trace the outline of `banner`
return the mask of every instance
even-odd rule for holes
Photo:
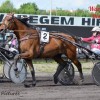
[[[68,16],[57,16],[43,15],[36,15],[22,14],[15,14],[16,17],[21,18],[24,16],[29,17],[29,19],[28,23],[32,25],[46,25],[61,26],[82,26],[89,27],[100,26],[100,19],[99,18],[87,17],[82,17]],[[0,13],[0,24],[4,18],[6,14]]]

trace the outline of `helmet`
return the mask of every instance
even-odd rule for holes
[[[6,33],[6,37],[10,37],[9,36],[13,37],[13,34],[11,33]]]
[[[14,31],[12,30],[8,31],[11,33],[14,33]]]
[[[15,34],[13,34],[13,38],[17,38]]]
[[[95,27],[90,31],[95,32],[100,32],[100,27]]]

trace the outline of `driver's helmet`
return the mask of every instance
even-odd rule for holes
[[[13,37],[13,34],[11,33],[6,33],[6,37]]]
[[[16,39],[17,38],[15,34],[13,34],[13,39]]]
[[[100,32],[100,27],[95,27],[90,31],[95,32]]]

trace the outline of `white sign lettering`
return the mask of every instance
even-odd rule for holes
[[[42,15],[35,15],[21,14],[15,14],[16,17],[21,18],[24,16],[30,17],[29,18],[29,19],[28,23],[32,25],[46,25],[61,26],[83,26],[90,27],[88,26],[92,27],[96,26],[100,26],[100,18],[86,17],[82,17],[68,16],[56,16]],[[1,23],[4,18],[6,14],[0,13],[0,21]]]

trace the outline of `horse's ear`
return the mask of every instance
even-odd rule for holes
[[[12,12],[11,15],[14,16],[14,12]]]
[[[14,13],[10,13],[12,19],[14,17]]]
[[[10,13],[7,13],[8,16]]]
[[[14,13],[7,13],[8,16],[14,16]]]

